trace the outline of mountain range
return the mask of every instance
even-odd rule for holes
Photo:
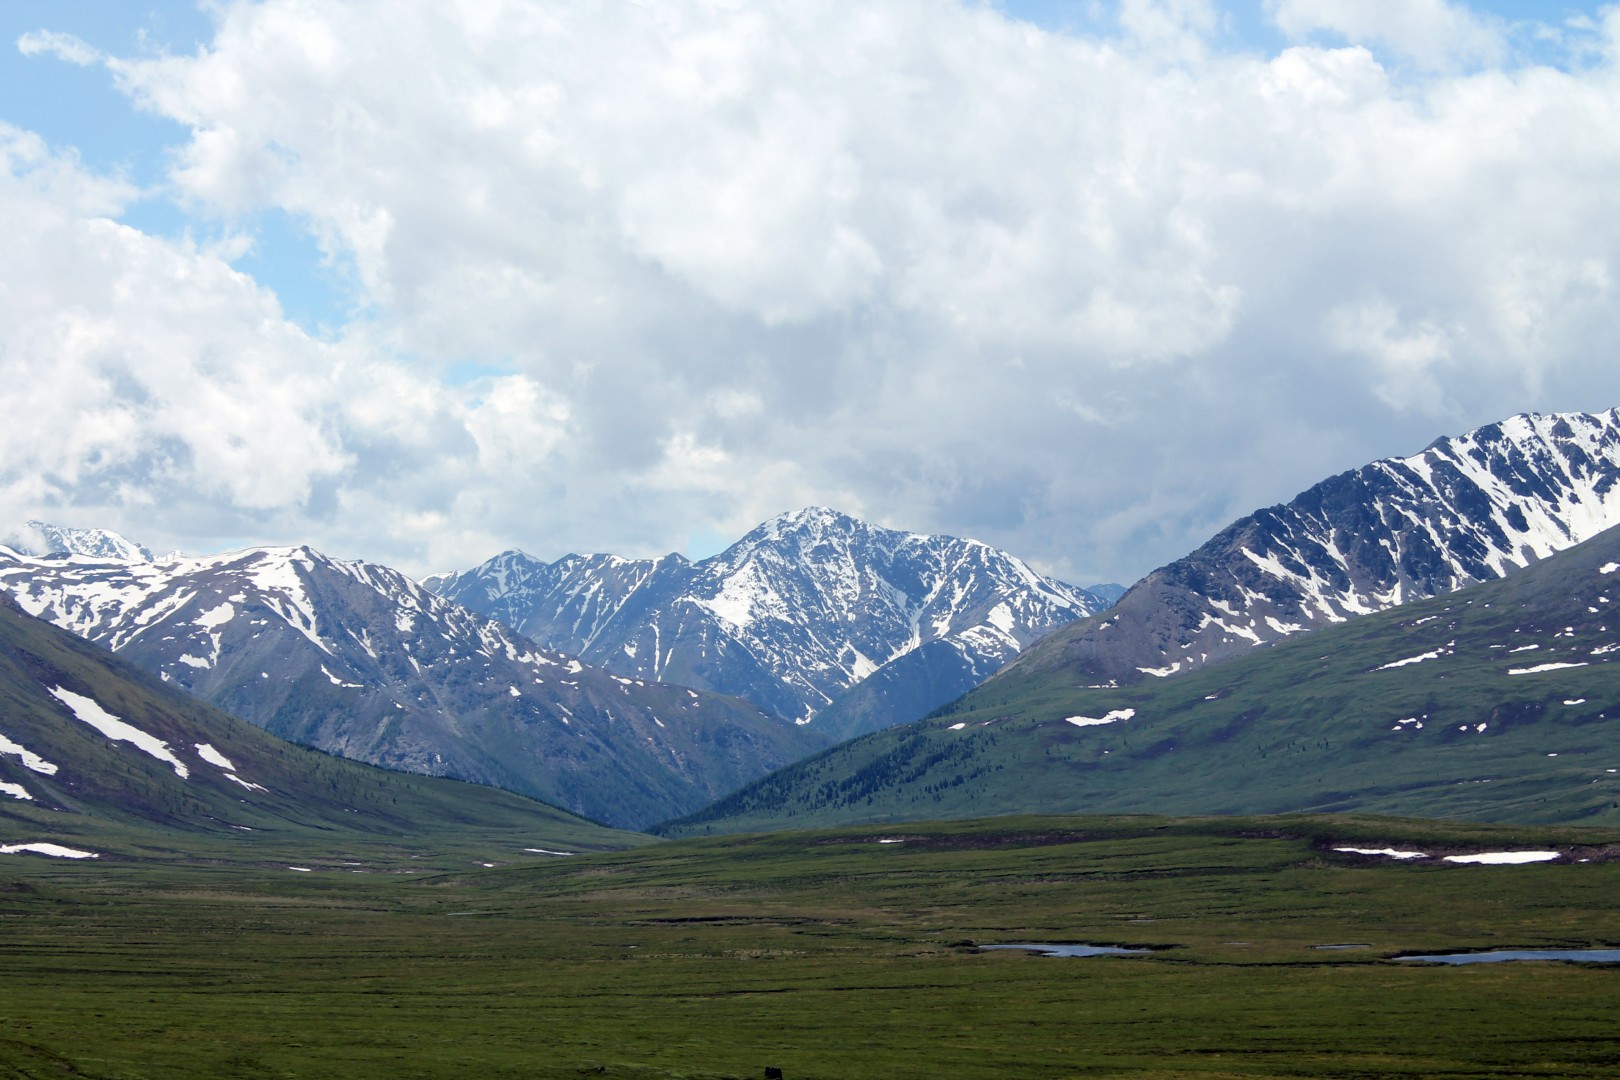
[[[1587,558],[1604,578],[1620,508],[1620,410],[1600,414],[1522,415],[1336,476],[1230,525],[1193,553],[1150,574],[1115,602],[1039,575],[1019,560],[974,541],[888,530],[818,507],[775,517],[709,560],[571,556],[549,563],[510,551],[472,570],[415,583],[388,567],[332,559],[306,547],[256,549],[199,558],[159,556],[115,534],[28,523],[0,553],[0,586],[29,612],[104,645],[157,678],[292,740],[394,768],[500,785],[616,826],[640,828],[684,814],[683,829],[1032,809],[1362,808],[1514,815],[1605,813],[1600,801],[1536,794],[1563,774],[1491,757],[1499,750],[1522,756],[1581,716],[1594,737],[1579,752],[1602,757],[1609,700],[1608,592],[1559,573]],[[1413,733],[1445,717],[1483,748],[1431,759],[1383,739],[1317,731],[1371,709],[1398,714],[1390,731]],[[1493,589],[1526,589],[1519,622],[1482,622],[1474,603]],[[1521,646],[1548,655],[1579,643],[1590,655],[1507,671],[1481,665]],[[1529,677],[1564,694],[1570,715],[1518,695]],[[1467,760],[1497,771],[1479,781],[1428,780]],[[1472,640],[1429,641],[1430,624],[1466,628]],[[1312,747],[1336,747],[1331,768],[1311,759]],[[833,739],[878,732],[805,760]],[[1313,768],[1283,768],[1282,745]],[[936,718],[884,733],[892,725],[937,709]],[[1075,739],[1124,732],[1117,746]]]
[[[1041,575],[1015,557],[976,541],[890,530],[817,506],[766,520],[723,552],[695,563],[677,554],[641,561],[610,555],[569,555],[551,563],[509,550],[470,570],[427,579],[427,588],[549,646],[621,675],[688,686],[746,698],[773,715],[840,738],[916,718],[972,689],[1032,642],[1056,627],[1108,607],[1105,599]]]
[[[1080,687],[1059,667],[1004,673],[932,717],[846,742],[755,783],[661,832],[677,835],[1041,812],[1192,814],[1350,812],[1528,822],[1613,823],[1620,814],[1620,527],[1503,578],[1335,625],[1178,676],[1113,688]]]
[[[610,674],[538,646],[497,623],[435,596],[391,568],[332,559],[306,547],[254,549],[214,556],[153,561],[79,554],[29,555],[0,548],[0,585],[26,610],[102,645],[164,681],[287,739],[376,765],[500,786],[619,827],[639,827],[692,809],[825,743],[812,733],[782,725],[740,700]],[[92,550],[115,548],[118,542],[99,538]]]

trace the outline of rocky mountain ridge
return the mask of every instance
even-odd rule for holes
[[[696,563],[674,554],[644,561],[609,555],[571,555],[549,563],[517,551],[504,552],[474,569],[428,579],[428,588],[546,644],[622,675],[671,682],[747,698],[777,716],[843,736],[914,718],[967,691],[1051,629],[1108,606],[1086,591],[1042,576],[1020,560],[977,541],[890,530],[817,506],[765,521],[725,551]],[[839,712],[838,702],[876,674],[886,693]],[[846,721],[838,725],[819,719],[831,711]]]
[[[28,612],[101,644],[164,681],[291,740],[372,764],[500,786],[614,825],[637,828],[698,805],[817,746],[810,733],[787,730],[744,702],[610,674],[548,649],[426,591],[397,571],[372,564],[331,559],[306,547],[250,549],[221,555],[147,562],[76,555],[30,556],[0,548],[0,585]]]
[[[1504,576],[1620,524],[1620,409],[1600,413],[1522,414],[1456,437],[1440,438],[1418,455],[1380,460],[1322,481],[1290,501],[1239,519],[1191,554],[1149,574],[1103,615],[1067,625],[1021,655],[995,678],[1017,679],[1053,670],[1065,670],[1077,685],[1111,686],[1183,673],[1322,626]]]

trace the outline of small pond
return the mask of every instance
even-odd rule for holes
[[[1080,957],[1110,955],[1146,955],[1150,950],[1107,946],[1097,946],[1078,944],[992,944],[977,946],[982,950],[1022,950],[1038,952],[1042,955],[1065,957]]]
[[[1546,949],[1542,950],[1502,950],[1486,952],[1405,956],[1396,958],[1405,961],[1417,961],[1458,965],[1463,964],[1534,960],[1543,960],[1597,963],[1620,963],[1620,949]]]

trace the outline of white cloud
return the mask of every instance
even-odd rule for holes
[[[1214,0],[1120,0],[1119,22],[1129,37],[1159,57],[1176,61],[1190,61],[1199,59],[1205,54],[1207,41],[1219,27],[1220,20]]]
[[[102,62],[105,58],[102,53],[74,35],[47,31],[36,31],[22,34],[15,43],[22,54],[29,57],[50,55],[79,66],[89,66]]]
[[[1370,377],[1377,394],[1393,408],[1439,414],[1445,398],[1439,370],[1452,358],[1453,347],[1447,330],[1422,321],[1413,327],[1405,324],[1395,306],[1383,296],[1365,302],[1346,305],[1328,313],[1328,334],[1330,343],[1341,350],[1370,361]]]
[[[1499,63],[1508,53],[1507,26],[1500,20],[1474,12],[1465,5],[1447,0],[1266,0],[1277,26],[1291,38],[1302,39],[1325,30],[1353,42],[1382,45],[1426,68],[1440,71],[1462,65]]]
[[[1302,42],[1272,57],[1221,51],[1219,7],[1191,0],[1135,0],[1119,9],[1119,37],[1047,34],[981,6],[921,0],[624,6],[516,1],[322,4],[223,3],[211,47],[194,54],[105,61],[137,103],[190,128],[171,180],[197,218],[228,237],[216,246],[163,242],[112,222],[134,194],[14,131],[0,212],[25,224],[1,277],[6,374],[28,386],[29,420],[5,443],[9,499],[39,516],[122,514],[113,524],[151,545],[214,533],[300,540],[421,570],[468,564],[502,547],[662,552],[692,533],[729,531],[806,501],[828,503],[901,526],[980,536],[1077,577],[1131,575],[1182,553],[1229,519],[1343,468],[1526,408],[1603,408],[1620,401],[1615,283],[1620,249],[1620,92],[1614,35],[1593,24],[1571,69],[1491,66],[1490,22],[1454,5],[1275,4],[1278,25]],[[261,210],[285,211],[354,277],[365,315],[322,342],[286,323],[269,292],[227,266]],[[1418,62],[1393,79],[1381,59],[1390,48]],[[228,525],[208,524],[209,499],[229,505]],[[470,362],[492,373],[470,381],[445,375]]]
[[[163,243],[110,219],[134,194],[125,187],[87,175],[70,156],[53,155],[33,136],[0,127],[0,214],[7,222],[7,256],[0,277],[0,382],[7,386],[8,422],[0,439],[0,495],[15,518],[24,507],[45,511],[56,505],[80,503],[116,512],[204,498],[245,511],[272,511],[303,501],[313,476],[341,471],[346,459],[325,428],[327,351],[282,320],[275,298],[219,260],[188,246]]]

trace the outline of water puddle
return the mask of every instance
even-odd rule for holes
[[[1620,963],[1620,949],[1546,949],[1542,950],[1502,950],[1486,952],[1405,956],[1395,958],[1404,961],[1417,961],[1458,965],[1463,964],[1537,960],[1597,963]]]
[[[1323,944],[1311,946],[1312,949],[1319,950],[1353,950],[1370,948],[1372,946],[1368,943],[1336,943],[1334,944]]]
[[[982,950],[1020,950],[1033,951],[1046,956],[1071,957],[1081,957],[1111,955],[1146,955],[1150,950],[1118,947],[1065,944],[993,944],[978,946]]]

